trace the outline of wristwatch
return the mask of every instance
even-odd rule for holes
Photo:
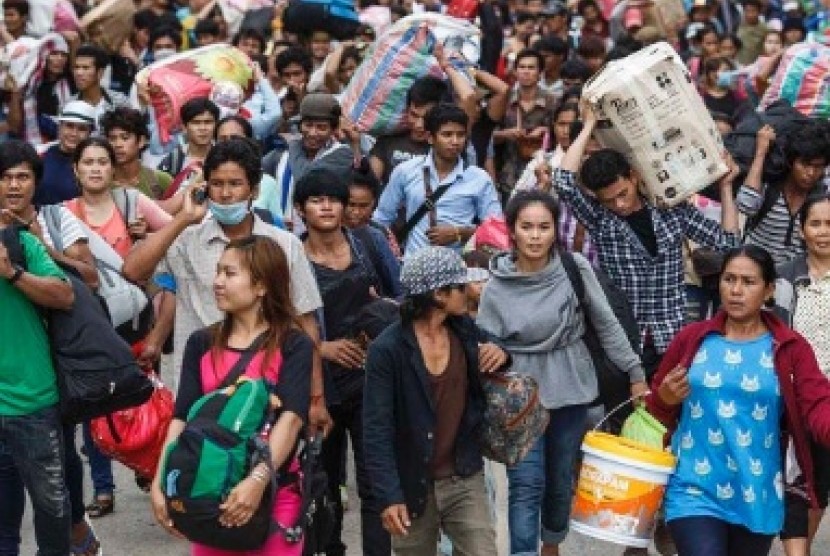
[[[8,279],[9,284],[15,284],[21,277],[25,271],[20,265],[14,264],[13,267],[16,271]]]

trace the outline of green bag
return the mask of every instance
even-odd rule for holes
[[[637,405],[632,414],[627,418],[622,427],[621,436],[625,438],[639,442],[659,450],[662,450],[664,446],[664,436],[667,431],[666,427],[650,414],[643,405]]]
[[[163,458],[162,486],[167,500],[168,511],[176,529],[193,542],[226,550],[254,550],[264,544],[271,530],[271,511],[274,484],[269,486],[256,513],[243,527],[223,527],[218,520],[221,511],[219,507],[232,489],[249,473],[251,468],[261,462],[270,464],[270,452],[267,443],[258,436],[272,410],[270,388],[263,379],[252,380],[242,377],[233,385],[205,395],[194,404],[188,414],[185,427],[179,438],[170,445]]]

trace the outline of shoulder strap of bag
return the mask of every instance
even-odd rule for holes
[[[383,295],[383,287],[381,277],[381,263],[379,254],[376,249],[371,233],[365,228],[349,230],[353,239],[353,243],[356,254],[363,269],[367,272],[377,288],[379,288],[378,294]]]
[[[292,174],[291,167],[287,150],[281,155],[281,159],[278,163],[278,171],[281,165],[282,168],[281,193],[280,207],[284,214],[291,214],[288,206],[291,188]]]
[[[585,299],[585,286],[578,267],[571,253],[560,251],[559,254],[561,260],[565,271],[577,297],[580,307],[582,307],[584,313]]]
[[[400,234],[400,243],[405,242],[409,234],[414,229],[427,213],[430,213],[431,223],[433,226],[437,220],[437,213],[436,209],[438,200],[444,195],[449,188],[451,184],[446,184],[439,186],[433,193],[430,183],[429,169],[425,164],[423,170],[423,174],[425,194],[425,199],[423,203],[406,222]]]
[[[264,342],[268,333],[263,333],[256,338],[248,348],[244,350],[239,359],[233,366],[217,388],[217,390],[223,389],[235,383],[244,373],[248,365]]]
[[[114,202],[126,225],[128,225],[133,219],[136,212],[137,198],[138,192],[134,189],[122,187],[112,189],[112,194]]]
[[[767,185],[764,191],[764,197],[757,213],[751,217],[747,219],[744,229],[744,238],[761,223],[776,203],[781,194],[781,189],[776,185]]]
[[[0,230],[0,242],[7,250],[9,259],[13,264],[17,264],[26,270],[26,260],[23,243],[20,234],[21,230],[20,226],[12,225],[4,228]]]
[[[62,218],[59,205],[46,205],[41,208],[49,235],[51,238],[54,249],[61,254],[64,249],[61,227]]]

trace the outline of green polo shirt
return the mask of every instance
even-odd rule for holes
[[[58,403],[58,393],[55,373],[50,354],[50,348],[43,322],[35,305],[18,289],[4,278],[0,278],[0,416],[18,416],[30,414]],[[32,234],[23,231],[21,238],[25,255],[27,271],[35,276],[66,278],[63,272],[51,258],[42,243]]]

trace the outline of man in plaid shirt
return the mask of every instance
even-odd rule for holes
[[[657,208],[640,195],[638,186],[640,178],[621,154],[610,149],[603,149],[590,156],[582,167],[579,177],[588,194],[576,182],[586,145],[596,124],[596,116],[587,104],[583,109],[583,130],[567,151],[560,167],[553,173],[553,182],[561,201],[569,205],[575,215],[586,228],[597,247],[600,266],[628,296],[640,327],[644,366],[650,379],[669,343],[684,324],[685,304],[682,246],[686,237],[702,246],[724,251],[740,243],[737,209],[732,195],[732,184],[738,169],[731,159],[725,159],[731,170],[719,183],[723,208],[721,226],[708,218],[687,202],[671,208]]]

